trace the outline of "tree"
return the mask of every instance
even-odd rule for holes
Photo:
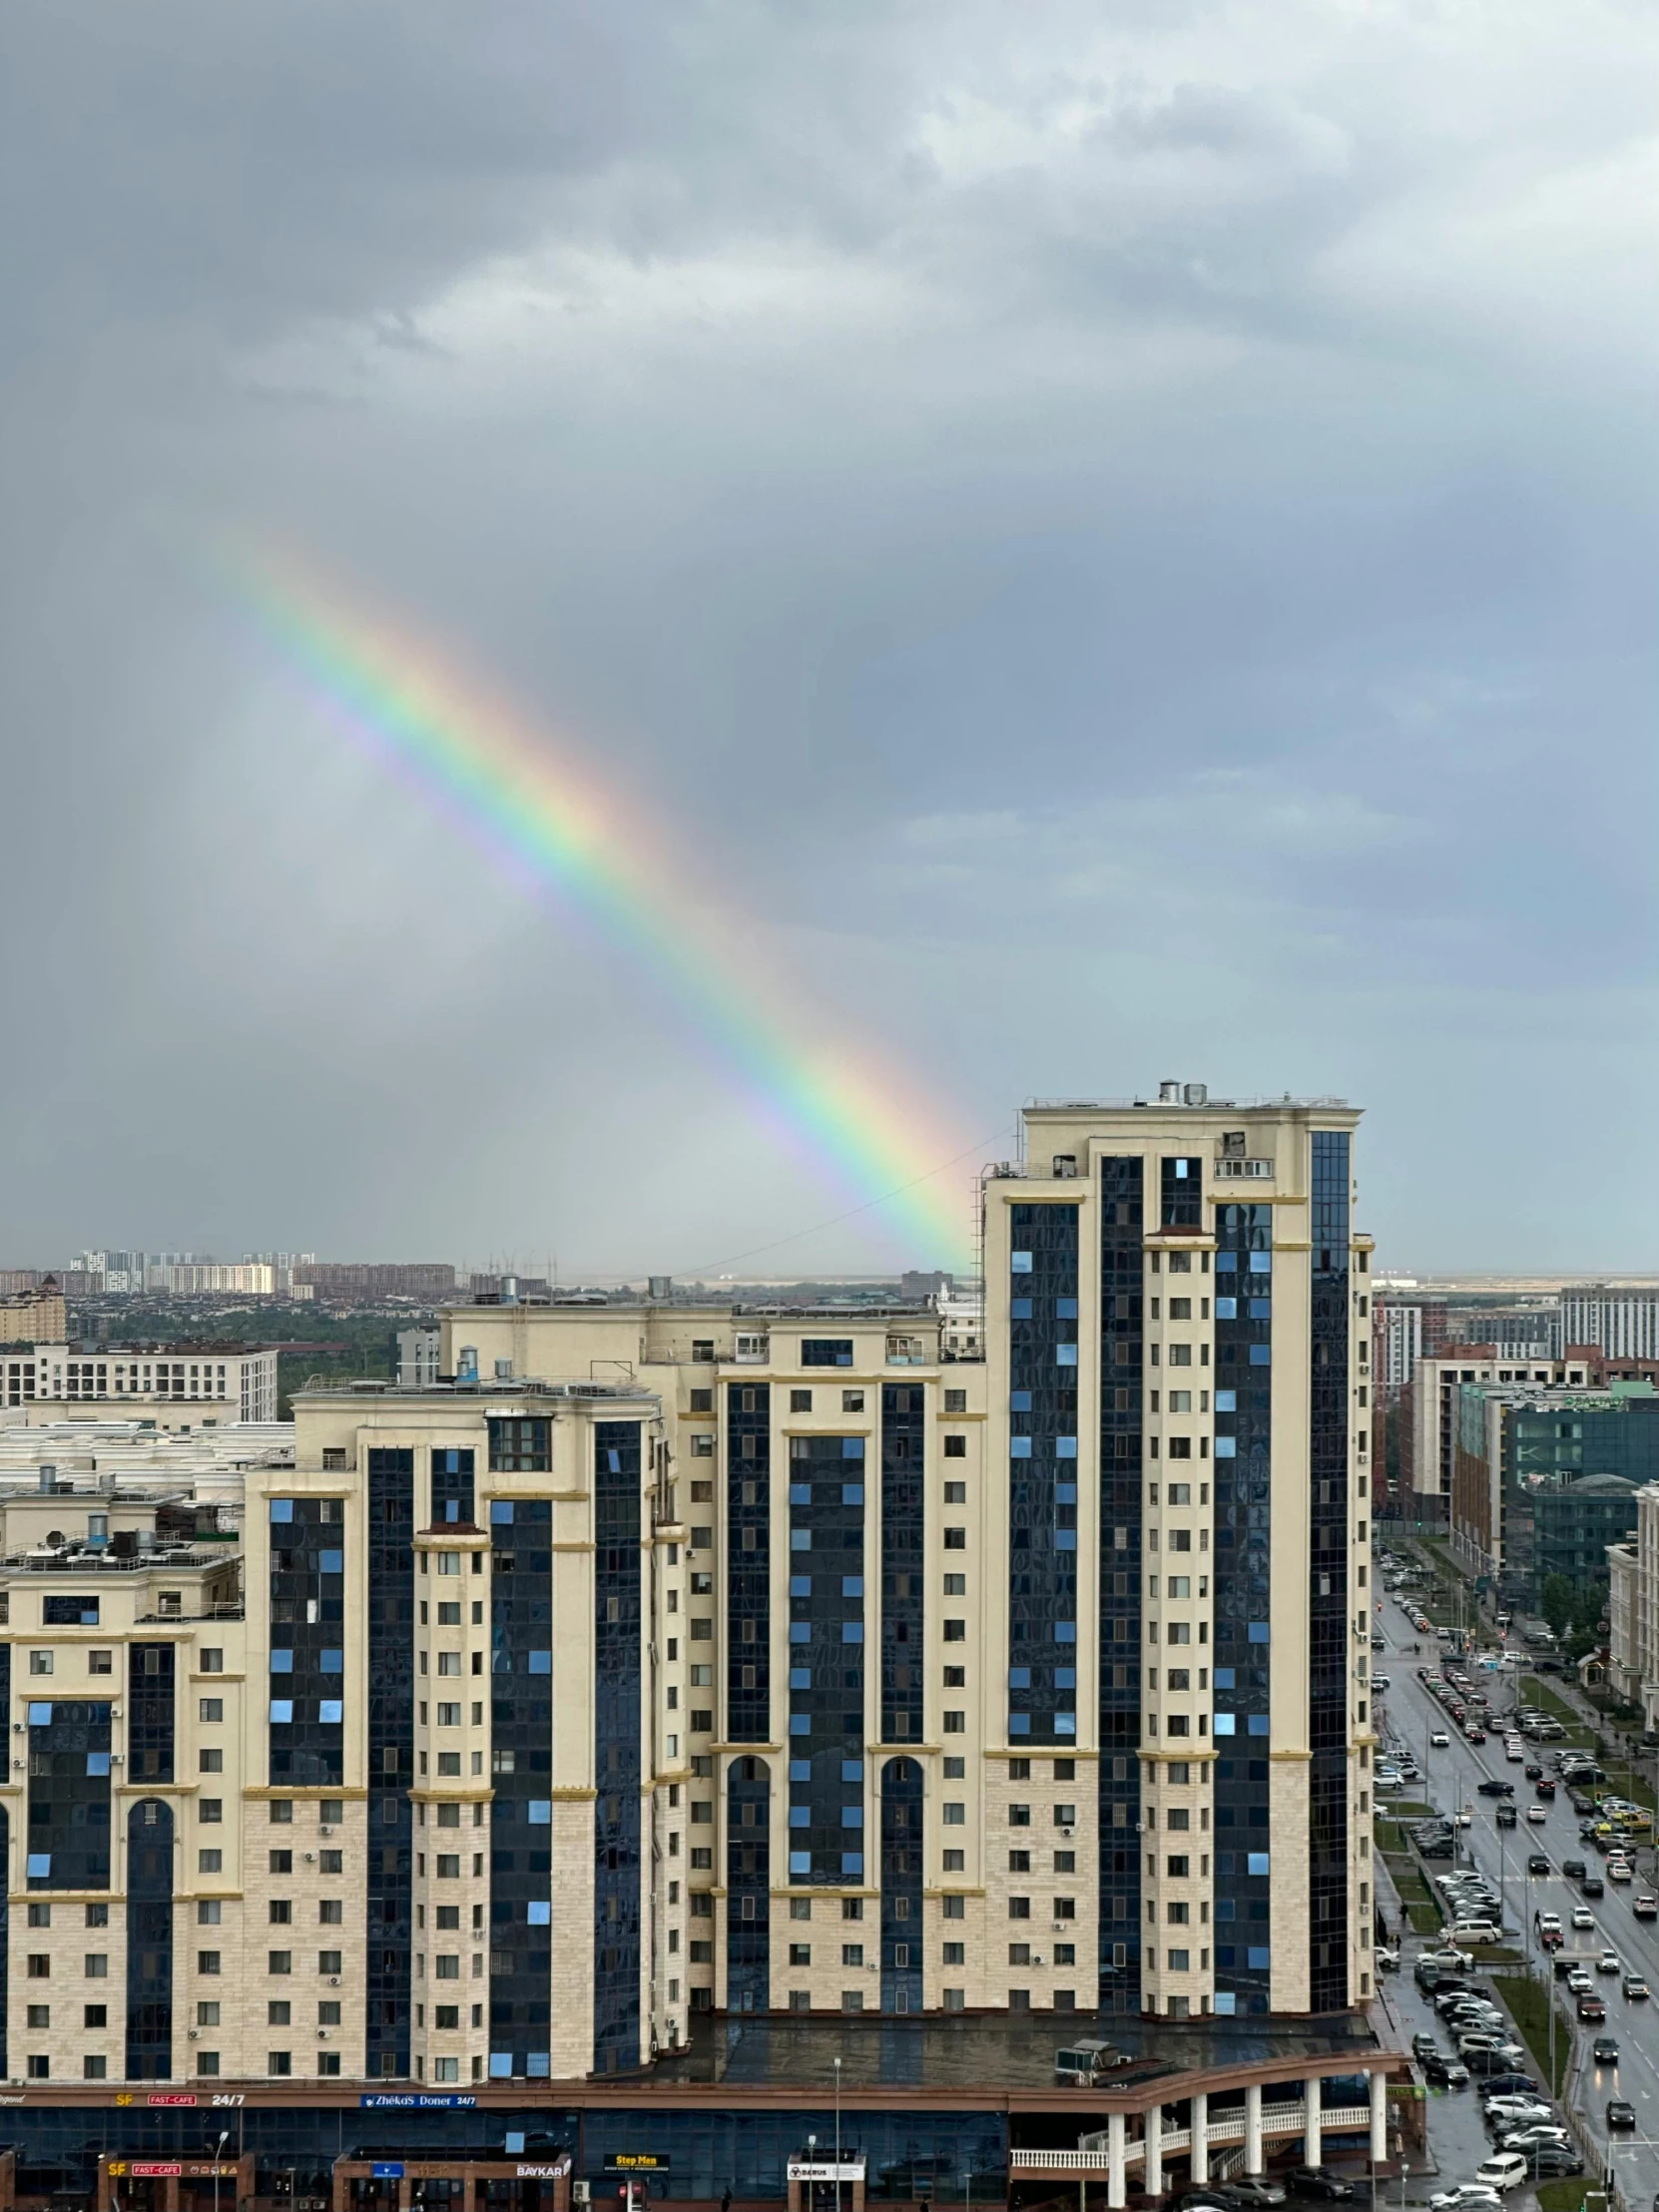
[[[1540,1593],[1540,1610],[1545,1621],[1558,1638],[1564,1635],[1573,1619],[1579,1594],[1571,1580],[1561,1573],[1552,1573],[1544,1579]]]

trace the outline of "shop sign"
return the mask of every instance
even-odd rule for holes
[[[378,2093],[359,2095],[359,2109],[471,2109],[477,2107],[476,2095],[462,2094]]]
[[[401,2179],[405,2170],[403,2162],[374,2162],[371,2166],[371,2179]]]
[[[670,2155],[648,2151],[625,2151],[608,2155],[605,2161],[605,2172],[620,2174],[647,2171],[668,2171],[672,2165]]]
[[[865,2165],[862,2160],[842,2162],[792,2159],[788,2166],[788,2178],[793,2181],[808,2181],[854,2182],[861,2181],[865,2175]]]

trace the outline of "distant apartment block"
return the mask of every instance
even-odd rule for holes
[[[0,1344],[31,1345],[41,1341],[62,1342],[68,1335],[67,1306],[54,1278],[47,1276],[44,1288],[9,1297],[0,1302]]]
[[[456,1270],[447,1263],[298,1263],[291,1272],[295,1289],[308,1288],[313,1297],[324,1300],[373,1302],[391,1297],[430,1301],[452,1296],[456,1288]]]
[[[28,1353],[0,1353],[0,1408],[24,1407],[38,1419],[62,1418],[70,1408],[94,1404],[126,1412],[153,1407],[160,1426],[173,1427],[188,1421],[273,1421],[277,1409],[277,1352],[273,1348],[228,1344],[104,1345],[89,1349],[60,1342],[36,1343]]]
[[[1561,1301],[1564,1342],[1569,1345],[1594,1345],[1610,1356],[1650,1361],[1659,1360],[1659,1288],[1623,1289],[1593,1284],[1565,1287]]]
[[[1501,1357],[1492,1344],[1445,1345],[1437,1355],[1419,1357],[1413,1377],[1409,1452],[1412,1491],[1417,1511],[1429,1517],[1449,1517],[1457,1433],[1457,1390],[1464,1383],[1524,1383],[1581,1388],[1600,1380],[1600,1366],[1592,1354],[1552,1360]]]

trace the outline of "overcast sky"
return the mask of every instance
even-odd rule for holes
[[[556,1262],[562,1275],[701,1267],[791,1237],[759,1264],[788,1270],[931,1260],[873,1214],[801,1238],[850,1201],[776,1145],[629,963],[523,895],[443,815],[339,742],[213,590],[193,546],[282,543],[413,628],[651,799],[700,874],[817,1007],[940,1098],[940,1121],[997,1155],[1027,1094],[1124,1095],[1172,1074],[1230,1092],[1337,1092],[1365,1105],[1362,1214],[1389,1265],[1656,1269],[1654,149],[1659,20],[1643,0],[11,0],[0,35],[4,569],[0,576],[0,1265],[59,1261],[84,1243]]]

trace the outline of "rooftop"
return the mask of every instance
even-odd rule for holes
[[[657,1392],[640,1385],[583,1382],[553,1382],[528,1379],[463,1382],[450,1379],[411,1383],[375,1379],[357,1379],[345,1383],[330,1383],[313,1377],[295,1396],[311,1401],[333,1400],[354,1401],[375,1398],[414,1403],[433,1398],[487,1399],[492,1400],[536,1398],[579,1402],[602,1401],[657,1401]]]
[[[795,2019],[730,2017],[719,2024],[694,2019],[690,2047],[661,2056],[641,2086],[720,2083],[731,2087],[832,2089],[839,2059],[843,2094],[905,2086],[924,2091],[1048,2092],[1084,2106],[1101,2104],[1103,2091],[1056,2090],[1055,2052],[1086,2038],[1112,2042],[1131,2062],[1111,2075],[1109,2091],[1132,2091],[1149,2080],[1211,2069],[1322,2059],[1331,2074],[1377,2062],[1380,2047],[1359,2013],[1317,2023],[1196,2020],[1183,2024],[1082,2012],[1023,2017],[1004,2013],[950,2018],[841,2015]]]

